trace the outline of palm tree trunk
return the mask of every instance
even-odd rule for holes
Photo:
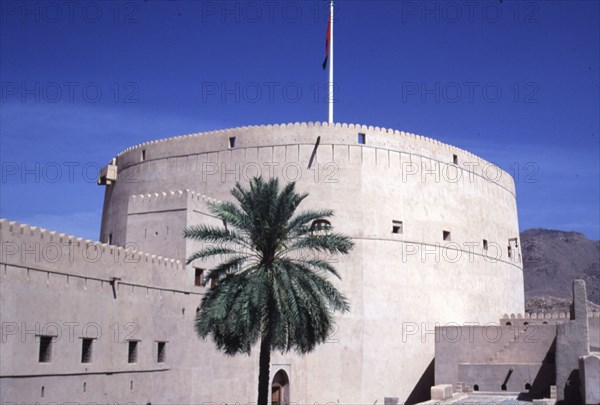
[[[268,399],[270,380],[270,365],[271,343],[271,337],[269,332],[266,335],[262,337],[259,358],[259,373],[258,396],[257,405],[268,405]]]

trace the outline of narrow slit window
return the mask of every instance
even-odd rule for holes
[[[83,338],[82,341],[82,346],[81,363],[91,363],[92,361],[92,357],[93,339],[91,338]]]
[[[195,268],[195,272],[194,285],[197,286],[203,286],[204,282],[204,269],[200,268]]]
[[[128,363],[133,364],[133,363],[137,363],[138,341],[129,341],[128,344]]]
[[[366,134],[362,133],[358,133],[358,143],[361,144],[366,144]]]
[[[112,240],[113,238],[112,233],[109,233],[108,237],[107,244],[111,245],[112,244]]]
[[[488,241],[485,239],[483,239],[482,246],[483,246],[483,250],[486,251],[488,250]]]
[[[146,159],[146,150],[142,150],[141,153],[141,161],[145,161]]]
[[[160,342],[157,342],[157,362],[160,363],[164,363],[166,359],[166,342],[162,341],[158,341]]]
[[[458,164],[458,156],[455,154],[453,154],[453,164],[456,164],[454,165]]]
[[[39,363],[50,363],[52,356],[52,342],[53,336],[39,336],[40,340],[39,353]]]
[[[449,231],[444,230],[443,233],[443,241],[451,241],[451,232]]]
[[[402,234],[403,232],[403,222],[394,220],[393,222],[392,220],[392,233],[395,234]]]
[[[234,135],[233,137],[229,137],[228,142],[229,148],[231,149],[235,148],[236,144],[236,138]]]

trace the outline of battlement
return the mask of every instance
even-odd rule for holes
[[[500,324],[506,324],[506,322],[516,321],[541,320],[546,321],[550,320],[557,321],[567,321],[571,319],[570,313],[566,312],[553,312],[551,313],[541,313],[509,314],[504,314],[500,320]],[[588,318],[600,318],[600,312],[594,311],[595,312],[589,311],[588,314]]]
[[[188,198],[196,201],[208,203],[215,203],[220,201],[203,194],[187,189],[183,189],[181,190],[176,190],[152,193],[148,194],[142,194],[132,195],[130,198],[130,203],[139,205],[148,204],[160,201],[176,201]]]
[[[67,248],[71,246],[77,246],[81,249],[88,249],[92,248],[99,254],[107,254],[112,257],[120,257],[127,258],[125,262],[137,263],[142,262],[155,264],[166,268],[183,269],[184,267],[180,260],[164,257],[142,252],[130,247],[125,248],[58,232],[49,230],[42,228],[4,219],[0,219],[0,232],[9,234],[16,237],[19,240],[25,240],[48,244],[41,248],[42,252],[50,247],[55,247],[59,249]],[[3,237],[2,256],[3,259],[11,255],[11,253],[5,244],[10,243]]]
[[[148,194],[140,194],[129,196],[128,214],[131,215],[155,211],[174,210],[186,210],[191,202],[194,206],[220,202],[215,199],[188,189],[178,190],[159,192]]]
[[[425,136],[403,131],[375,126],[358,124],[338,123],[330,124],[326,122],[296,122],[294,123],[289,123],[245,126],[187,134],[153,140],[141,143],[130,147],[117,154],[117,158],[121,157],[129,152],[142,149],[146,147],[174,141],[185,140],[192,138],[225,135],[233,135],[240,132],[256,130],[264,130],[268,131],[280,129],[322,128],[335,129],[352,129],[360,132],[371,133],[375,132],[395,136],[403,137],[415,141],[422,146],[432,145],[439,148],[443,148],[456,154],[460,154],[463,160],[478,164],[485,167],[491,165],[491,163],[461,148]]]

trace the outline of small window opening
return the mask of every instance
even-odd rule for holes
[[[47,363],[51,362],[52,344],[52,336],[40,336],[39,359],[39,363]]]
[[[164,363],[166,358],[166,342],[157,342],[157,362],[160,363]]]
[[[524,322],[523,325],[525,326],[529,325],[529,322]]]
[[[235,148],[236,144],[236,138],[234,135],[233,137],[229,137],[229,143],[228,141],[229,147],[230,149]]]
[[[41,388],[41,397],[43,398],[45,394],[45,388],[43,385]]]
[[[194,285],[197,286],[203,286],[204,282],[204,269],[200,268],[195,268],[195,272]]]
[[[479,391],[479,387],[478,384],[476,384],[473,386],[473,390],[475,391]]]
[[[543,321],[542,324],[548,324],[548,322],[547,321]]]
[[[486,251],[488,250],[488,241],[485,239],[483,239],[483,244],[482,242],[483,248],[483,250]]]
[[[512,258],[512,247],[510,246],[508,246],[508,258]]]
[[[111,245],[112,243],[113,236],[112,233],[109,233],[108,237],[107,244]]]
[[[133,390],[133,382],[131,379],[130,384],[130,390]]]
[[[366,144],[366,134],[362,133],[358,133],[358,143],[361,144]]]
[[[501,386],[501,390],[503,391],[507,391],[507,387],[506,384],[502,384]]]
[[[526,383],[525,385],[525,389],[528,390],[532,389],[531,388],[531,384],[530,383]]]
[[[506,322],[506,324],[504,325],[508,326],[512,326],[512,323],[510,322]]]
[[[83,385],[83,391],[85,394],[86,390],[86,382],[84,382]]]
[[[93,339],[91,338],[83,338],[82,341],[82,346],[81,363],[91,363],[92,361],[92,353]]]
[[[138,341],[129,341],[128,344],[128,363],[132,364],[137,362]]]
[[[444,229],[443,234],[443,240],[446,241],[451,241],[451,232],[449,231],[445,231]]]
[[[146,150],[142,150],[141,153],[141,161],[145,161],[146,159]]]
[[[403,232],[403,222],[401,221],[394,221],[396,220],[392,221],[392,233],[395,234],[402,234]]]
[[[324,219],[317,219],[312,222],[310,229],[310,234],[318,236],[327,235],[331,233],[331,223],[328,221]]]
[[[453,164],[458,164],[458,156],[455,154],[453,154]]]

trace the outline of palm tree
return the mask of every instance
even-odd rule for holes
[[[190,226],[184,232],[184,237],[212,244],[192,254],[187,260],[188,264],[195,260],[218,256],[222,261],[208,273],[205,283],[213,285],[203,297],[195,322],[195,331],[204,340],[210,335],[218,348],[228,354],[250,353],[252,347],[260,338],[258,405],[266,405],[268,400],[270,359],[271,351],[278,350],[284,353],[293,349],[302,354],[310,352],[333,331],[332,312],[349,312],[349,302],[327,278],[328,273],[340,278],[334,267],[318,255],[347,254],[354,245],[349,237],[332,232],[329,228],[316,230],[311,224],[329,224],[325,219],[333,215],[333,210],[312,210],[295,213],[298,206],[309,194],[296,194],[294,182],[288,184],[280,191],[278,179],[274,178],[267,181],[260,177],[251,179],[249,189],[244,189],[238,182],[230,192],[238,203],[222,202],[209,204],[210,210],[225,224],[224,228],[204,225]]]

